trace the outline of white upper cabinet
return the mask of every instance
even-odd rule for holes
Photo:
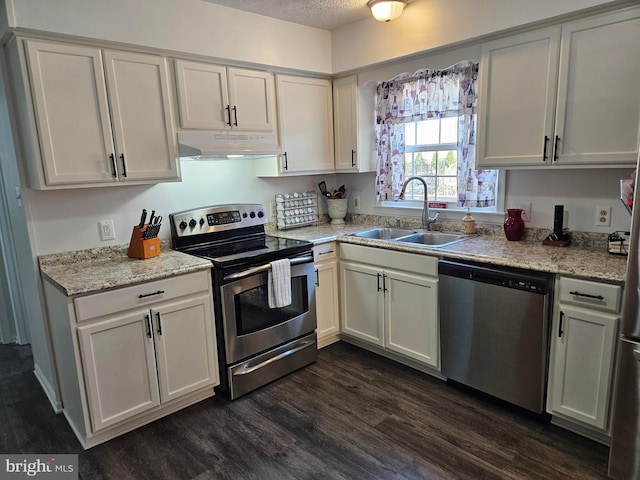
[[[334,172],[333,113],[332,86],[330,80],[283,75],[276,75],[276,82],[279,131],[283,154],[274,161],[263,159],[256,161],[256,175],[261,176],[272,176]]]
[[[158,56],[106,50],[104,53],[114,135],[117,155],[120,180],[128,181],[145,180],[169,180],[178,178],[176,158],[176,137],[170,108],[171,100],[167,71],[166,59]]]
[[[335,169],[338,171],[357,171],[358,167],[357,129],[358,125],[357,112],[358,105],[357,98],[357,77],[356,75],[333,81],[334,136],[335,146]]]
[[[375,170],[375,84],[358,87],[358,79],[356,75],[338,79],[333,82],[334,141],[335,145],[335,170],[341,172],[368,172]]]
[[[275,88],[273,75],[267,72],[228,67],[198,62],[175,60],[177,88],[181,127],[185,129],[218,130],[234,129],[249,132],[275,133],[277,128],[275,100]]]
[[[638,133],[640,126],[640,90],[636,86],[640,70],[640,9],[632,8],[490,42],[484,44],[480,72],[480,85],[478,116],[478,165],[483,168],[510,168],[546,166],[629,166],[636,163],[638,151]]]
[[[94,47],[34,40],[24,40],[25,53],[29,82],[19,103],[27,117],[31,100],[35,124],[30,130],[38,147],[25,150],[31,154],[28,159],[32,187],[38,189],[116,184],[120,182],[147,183],[179,179],[176,141],[171,111],[171,102],[166,61],[160,56],[114,51],[105,51]],[[23,124],[30,125],[30,120],[24,120]]]

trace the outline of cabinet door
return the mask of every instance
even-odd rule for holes
[[[338,171],[358,171],[357,133],[358,129],[357,104],[357,75],[347,77],[333,81],[334,140],[335,142],[335,169]],[[371,120],[371,128],[373,128],[373,117]]]
[[[114,318],[78,328],[80,351],[87,394],[92,430],[95,432],[158,406],[160,402],[153,340],[148,309],[131,312]]]
[[[157,360],[161,402],[166,402],[204,387],[217,385],[219,381],[211,296],[202,295],[187,300],[171,303],[160,308],[151,310],[156,344]]]
[[[392,271],[385,271],[385,323],[386,327],[385,338],[385,347],[438,369],[439,369],[439,327],[437,303],[437,280],[421,276]]]
[[[175,60],[177,91],[179,107],[180,124],[182,128],[222,130],[229,128],[229,123],[227,108],[229,104],[226,67],[205,63]]]
[[[555,334],[551,376],[551,413],[558,413],[604,430],[607,426],[614,351],[618,317],[571,306],[560,304],[560,311],[554,322],[553,335]]]
[[[555,130],[558,137],[557,164],[599,165],[608,164],[635,165],[638,154],[638,133],[640,125],[640,90],[638,83],[640,70],[640,8],[629,11],[612,13],[564,25],[562,31],[556,124]]]
[[[484,44],[479,76],[480,86],[478,101],[478,168],[518,166],[542,166],[549,162],[552,154],[554,109],[556,96],[558,60],[560,40],[560,26],[511,37]]]
[[[117,156],[117,161],[121,181],[164,180],[178,179],[176,137],[172,117],[166,60],[160,56],[114,51],[105,51],[104,56]]]
[[[113,142],[101,52],[98,48],[31,40],[25,40],[25,49],[39,141],[45,184],[52,185],[104,183],[116,181],[110,158],[115,152]]]
[[[338,285],[338,264],[336,260],[316,263],[316,302],[317,324],[317,333],[319,341],[328,336],[337,334],[339,331],[339,308]]]
[[[281,164],[281,173],[314,173],[334,171],[332,93],[331,82],[326,80],[279,75],[277,79],[277,99],[278,103],[280,132],[284,153]]]
[[[380,270],[369,266],[346,262],[340,262],[341,313],[342,327],[342,332],[376,345],[383,346],[383,304],[384,298],[382,288],[382,275]]]
[[[228,68],[229,97],[232,119],[231,118],[232,127],[245,131],[256,131],[268,133],[274,132],[277,126],[275,100],[275,87],[272,73],[234,68]]]

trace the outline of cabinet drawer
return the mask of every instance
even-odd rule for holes
[[[570,278],[561,278],[559,284],[559,301],[563,303],[569,303],[577,305],[581,305],[590,308],[596,308],[615,312],[619,312],[622,292],[622,287],[618,285],[607,284],[589,281]]]
[[[337,246],[336,242],[331,242],[314,246],[313,248],[314,262],[319,262],[327,260],[334,260],[337,256]]]
[[[210,280],[210,270],[205,270],[196,272],[123,288],[111,290],[101,293],[74,298],[76,317],[78,322],[97,318],[106,315],[138,307],[149,306],[158,302],[172,299],[198,292],[209,290]]]

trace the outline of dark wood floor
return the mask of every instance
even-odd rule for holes
[[[516,411],[352,346],[340,342],[320,351],[318,362],[231,403],[215,397],[84,452],[62,415],[55,415],[31,371],[32,363],[28,346],[0,346],[0,453],[79,453],[80,478],[88,480],[109,479],[359,479],[605,479],[608,448]]]

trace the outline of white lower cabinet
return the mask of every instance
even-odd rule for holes
[[[339,332],[340,332],[339,321],[338,275],[337,243],[333,242],[314,246],[315,280],[317,327],[318,346],[321,348],[339,340]]]
[[[219,383],[210,275],[208,270],[76,298],[66,297],[45,281],[45,290],[59,370],[66,373],[60,377],[64,412],[85,449],[214,394],[213,387]],[[65,318],[61,315],[65,310],[69,313]]]
[[[558,299],[554,312],[551,335],[551,351],[547,410],[551,414],[605,434],[609,431],[609,422],[615,349],[619,319],[619,308],[622,286],[566,278],[560,278],[556,292]]]
[[[396,252],[354,245],[342,244],[340,256],[341,318],[343,335],[365,342],[362,346],[373,345],[398,355],[400,359],[408,359],[436,370],[440,369],[438,307],[437,302],[437,258],[400,252]]]

